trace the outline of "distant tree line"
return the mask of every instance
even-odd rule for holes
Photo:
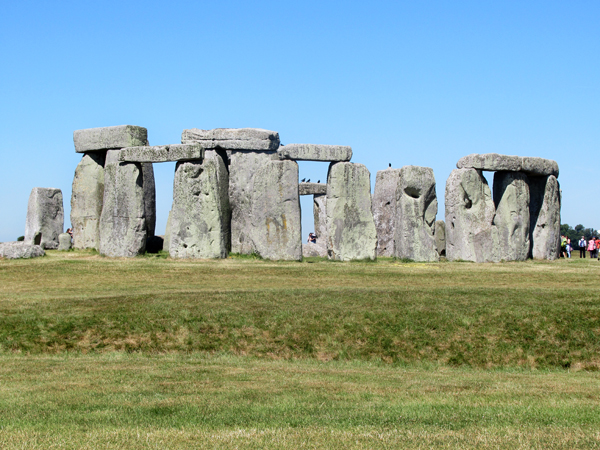
[[[575,226],[574,228],[567,224],[561,224],[561,235],[565,236],[571,240],[571,246],[575,249],[579,249],[578,243],[582,236],[584,236],[586,241],[593,237],[599,236],[599,231],[592,228],[587,228],[580,224]]]

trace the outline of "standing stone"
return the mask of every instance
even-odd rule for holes
[[[84,154],[76,169],[72,187],[71,208],[71,221],[73,232],[73,248],[80,249],[88,248],[99,249],[99,223],[102,210],[104,191],[104,176],[105,152],[92,152]]]
[[[143,178],[144,200],[146,221],[147,233],[148,238],[155,237],[156,215],[156,196],[154,172],[152,163],[142,163]]]
[[[433,170],[427,167],[411,166],[403,166],[400,170],[398,187],[396,193],[396,211],[394,241],[394,253],[395,257],[430,262],[439,260],[435,240],[435,222],[438,206],[435,187],[436,185]]]
[[[364,165],[346,162],[330,164],[327,186],[327,245],[329,258],[342,261],[368,259],[376,260],[377,235],[372,213],[370,187],[370,173]]]
[[[314,232],[317,237],[316,243],[312,243],[306,242],[302,244],[303,257],[327,257],[327,238],[326,215],[326,195],[313,195]],[[326,184],[321,185],[326,187]]]
[[[255,174],[264,167],[269,166],[272,156],[276,152],[264,152],[232,151],[231,156],[231,163],[229,167],[229,198],[231,209],[231,253],[250,254],[256,251],[250,235],[251,227],[252,199],[254,191],[254,184]]]
[[[446,240],[445,223],[442,219],[435,222],[435,237],[436,247],[439,257],[446,257]]]
[[[169,234],[169,252],[172,258],[226,258],[228,253],[230,213],[228,194],[228,175],[225,163],[215,150],[206,151],[204,161],[179,162],[176,167],[174,183],[173,206],[170,215]]]
[[[119,150],[111,150],[107,152],[104,174],[105,185],[102,212],[100,220],[100,241],[99,250],[101,254],[113,257],[133,257],[144,253],[147,238],[143,178],[143,170],[140,163],[133,163],[119,162]]]
[[[301,224],[300,203],[298,189],[298,164],[293,161],[287,161],[272,161],[257,170],[254,180],[251,201],[251,225],[250,232],[253,246],[262,258],[275,260],[302,260]]]
[[[171,227],[172,209],[170,212],[169,210],[166,226],[163,243],[163,250],[169,252],[170,248],[171,236]]]
[[[497,250],[498,237],[496,228],[493,224],[495,209],[489,185],[480,170],[468,168],[453,170],[446,183],[445,198],[446,258],[451,261],[458,260],[481,262],[494,261]]]
[[[64,230],[64,221],[63,198],[61,190],[53,188],[33,188],[29,198],[24,239],[25,243],[33,244],[36,233],[41,233],[41,240],[40,244],[43,249],[58,249],[58,237]]]
[[[529,177],[530,199],[530,226],[531,256],[535,259],[544,259],[553,260],[559,258],[560,236],[560,210],[561,206],[560,197],[560,187],[556,178],[552,175],[547,177]]]
[[[61,251],[66,251],[70,250],[72,246],[70,234],[66,233],[61,233],[59,236],[59,243],[58,250]]]
[[[377,251],[377,255],[383,257],[392,257],[394,254],[394,240],[396,209],[396,191],[398,186],[400,174],[400,169],[385,169],[377,172],[373,200],[373,215],[378,237]]]
[[[518,172],[495,172],[494,179],[493,195],[496,208],[496,215],[494,221],[498,231],[499,244],[496,259],[508,261],[523,261],[528,258],[530,247],[530,236],[529,232],[530,222],[530,215],[529,210],[530,200],[528,178],[525,174]]]

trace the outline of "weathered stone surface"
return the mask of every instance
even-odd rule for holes
[[[498,231],[498,252],[495,259],[509,261],[523,261],[528,258],[530,247],[530,237],[529,233],[530,219],[529,207],[530,201],[528,178],[525,174],[512,172],[496,172],[494,176],[493,196],[496,207],[496,214],[493,222]]]
[[[44,256],[45,252],[40,245],[30,244],[23,242],[8,242],[6,243],[0,243],[0,257],[8,259],[33,258],[36,257]]]
[[[61,233],[58,238],[59,240],[58,250],[61,251],[66,251],[71,249],[72,245],[71,238],[70,234],[66,233]]]
[[[346,162],[333,163],[329,169],[327,187],[327,241],[328,257],[331,259],[344,261],[376,258],[377,236],[371,208],[370,179],[369,171],[364,165]]]
[[[396,208],[396,191],[399,183],[400,169],[390,169],[392,168],[377,172],[374,193],[372,201],[373,211],[373,215],[377,233],[378,240],[377,249],[377,255],[384,257],[392,257],[394,254],[394,243],[395,221],[397,213]]]
[[[182,144],[187,144],[196,143],[200,144],[206,149],[212,149],[257,151],[269,151],[278,150],[280,143],[278,132],[253,128],[232,129],[222,128],[210,130],[188,129],[183,131],[181,140]]]
[[[36,233],[41,233],[41,241],[40,245],[45,249],[54,249],[58,248],[58,237],[64,230],[64,221],[63,198],[61,190],[53,188],[33,188],[29,198],[25,230],[24,243],[33,244]]]
[[[324,184],[318,183],[308,183],[304,182],[299,184],[299,195],[325,195],[327,191],[327,185],[323,183]]]
[[[113,257],[134,257],[144,252],[147,238],[147,227],[146,223],[143,178],[143,170],[140,163],[128,163],[119,161],[119,150],[111,150],[107,152],[104,175],[105,183],[102,214],[100,220],[100,241],[99,250],[101,254]]]
[[[251,202],[252,207],[251,220],[251,236],[254,247],[260,256],[266,259],[279,260],[302,260],[302,250],[300,204],[298,192],[298,164],[293,161],[269,161],[269,163],[258,169],[255,176]]]
[[[352,154],[352,150],[350,146],[327,145],[303,144],[288,144],[290,145],[281,146],[278,151],[279,158],[283,160],[287,159],[294,160],[318,161],[337,162],[350,161]]]
[[[170,216],[170,233],[169,252],[172,258],[226,258],[228,253],[230,213],[228,193],[228,173],[224,160],[214,151],[207,151],[202,162],[191,161],[178,163],[176,168],[174,184],[173,206]]]
[[[450,260],[460,260],[480,262],[494,261],[497,250],[498,239],[497,230],[493,223],[495,212],[495,208],[490,189],[486,180],[480,171],[473,169],[457,169],[452,171],[446,183],[445,197],[446,257]]]
[[[104,174],[105,152],[91,152],[83,155],[82,159],[76,168],[72,186],[71,209],[70,215],[73,232],[73,248],[80,249],[88,248],[99,249],[99,223],[102,210],[104,191]]]
[[[555,161],[536,157],[525,157],[504,155],[492,153],[486,154],[471,154],[460,159],[457,164],[457,168],[473,168],[478,170],[491,171],[502,171],[523,172],[534,175],[553,175],[557,177],[559,172],[558,165]]]
[[[435,242],[435,222],[438,206],[436,191],[436,185],[433,170],[427,167],[411,166],[404,166],[400,170],[398,187],[396,193],[396,211],[394,239],[394,255],[399,258],[405,258],[417,261],[435,261],[439,260]]]
[[[313,198],[313,210],[314,228],[314,232],[317,237],[317,241],[316,245],[322,249],[319,256],[327,256],[327,212],[326,214],[327,206],[327,195],[315,195]]]
[[[156,195],[154,171],[152,163],[142,163],[144,198],[144,205],[146,221],[147,234],[148,238],[155,236],[156,218]]]
[[[76,152],[80,153],[105,150],[147,145],[147,129],[142,127],[129,125],[116,126],[76,130],[73,136]]]
[[[169,212],[166,225],[165,233],[163,243],[163,250],[168,252],[170,248],[171,236],[171,223],[172,211],[169,211]]]
[[[304,242],[302,245],[302,257],[327,257],[327,251],[325,246],[318,245],[317,243],[312,243]]]
[[[544,259],[553,260],[559,258],[561,204],[560,199],[560,187],[556,177],[551,175],[547,177],[529,177],[530,199],[530,225],[531,257],[538,259]]]
[[[445,223],[442,219],[435,222],[435,239],[437,252],[440,257],[446,257],[446,240]]]
[[[271,156],[276,152],[255,152],[233,151],[231,155],[231,163],[229,169],[229,198],[231,210],[231,250],[233,253],[250,254],[256,250],[250,237],[252,204],[251,204],[254,187],[254,182],[255,174],[263,167],[267,166],[271,160]]]
[[[122,149],[120,156],[120,161],[131,162],[151,163],[202,160],[204,156],[204,149],[202,145],[198,144],[171,144],[173,145],[155,146],[145,146],[131,147]]]

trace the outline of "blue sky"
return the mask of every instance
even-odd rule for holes
[[[444,218],[444,183],[460,157],[472,153],[494,152],[555,159],[559,163],[563,202],[563,223],[599,228],[600,164],[597,158],[600,138],[600,2],[514,1],[331,2],[164,2],[148,1],[60,2],[4,2],[0,19],[0,136],[0,241],[11,241],[23,234],[28,196],[33,187],[57,187],[64,192],[67,228],[72,177],[80,156],[73,151],[72,132],[77,129],[125,124],[146,126],[151,145],[178,143],[183,128],[256,127],[279,131],[282,142],[352,145],[355,161],[368,166],[373,184],[376,172],[389,166],[418,165],[434,168],[440,205],[437,218]],[[158,213],[157,233],[163,234],[172,194],[174,164],[156,165]],[[327,164],[300,163],[300,178],[325,181]],[[303,197],[303,235],[312,230],[312,201]]]

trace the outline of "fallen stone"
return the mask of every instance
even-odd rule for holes
[[[156,218],[156,193],[154,172],[152,163],[142,163],[144,198],[144,205],[146,221],[147,237],[149,238],[155,236]]]
[[[169,252],[172,258],[226,258],[228,254],[229,238],[230,211],[228,193],[228,175],[226,166],[221,156],[214,151],[207,151],[202,162],[197,161],[179,162],[176,167],[174,185],[173,207],[170,215],[169,234]]]
[[[58,249],[60,251],[67,251],[71,249],[72,247],[71,237],[70,234],[66,233],[61,233],[58,238],[59,238],[59,242]]]
[[[442,219],[435,222],[435,237],[436,247],[439,257],[446,257],[446,242],[445,227],[445,223]]]
[[[440,260],[436,249],[435,236],[435,222],[438,206],[436,191],[436,185],[433,170],[427,167],[411,166],[404,166],[400,170],[398,187],[396,193],[396,211],[394,241],[394,257],[427,262]]]
[[[467,168],[453,170],[446,183],[445,198],[446,258],[451,261],[458,260],[481,262],[494,261],[497,252],[498,238],[497,230],[493,223],[495,212],[495,208],[490,189],[486,180],[479,170]]]
[[[0,243],[0,257],[8,259],[19,259],[23,258],[25,259],[38,257],[46,255],[41,246],[33,244],[29,244],[24,242],[8,242],[6,243]]]
[[[560,236],[561,203],[560,192],[560,186],[556,178],[552,175],[545,177],[529,177],[530,201],[530,225],[531,257],[535,259],[542,259],[553,260],[559,258]]]
[[[74,131],[73,138],[76,152],[81,153],[113,149],[117,149],[147,145],[147,129],[142,127],[129,125],[95,128],[78,130]]]
[[[299,196],[308,195],[322,195],[326,194],[327,190],[327,185],[319,183],[308,183],[304,182],[299,184]]]
[[[41,233],[41,247],[45,249],[58,249],[58,237],[64,230],[64,221],[63,198],[61,190],[53,188],[33,188],[29,198],[25,230],[24,242],[28,244],[33,244],[36,233]]]
[[[75,171],[72,187],[71,206],[71,212],[70,216],[73,233],[73,248],[80,249],[90,248],[99,250],[99,222],[102,211],[104,191],[104,174],[105,152],[92,152],[84,154]]]
[[[530,220],[529,205],[530,207],[529,180],[525,174],[512,172],[496,172],[494,176],[493,196],[496,207],[496,214],[493,222],[498,231],[498,252],[495,259],[509,261],[525,261],[530,253],[530,236],[529,232]]]
[[[152,163],[202,160],[204,156],[204,149],[202,145],[198,144],[172,144],[174,145],[154,146],[145,146],[131,147],[122,149],[120,156],[120,161],[131,162]]]
[[[332,163],[329,169],[327,185],[327,245],[329,259],[345,261],[351,260],[376,259],[377,235],[372,213],[370,187],[370,173],[364,165],[346,162]]]
[[[374,193],[372,201],[373,213],[374,221],[377,233],[378,242],[377,247],[377,255],[383,257],[390,257],[394,256],[394,243],[395,221],[397,213],[396,204],[396,191],[399,183],[400,169],[390,169],[392,168],[377,172]]]
[[[271,156],[276,152],[255,152],[233,151],[231,155],[231,163],[229,167],[229,198],[231,210],[231,252],[242,254],[250,254],[256,251],[250,235],[251,228],[252,198],[254,190],[254,184],[255,174],[263,167],[267,166],[271,161]]]
[[[486,154],[471,154],[460,159],[457,164],[457,168],[470,168],[487,171],[500,171],[523,172],[528,174],[544,176],[551,175],[558,176],[558,165],[555,161],[536,157],[525,157],[504,155],[492,153]]]
[[[147,229],[145,213],[143,170],[140,163],[128,163],[119,161],[119,150],[111,150],[107,152],[104,173],[104,187],[103,207],[100,222],[100,241],[99,250],[101,254],[112,257],[133,257],[144,253],[147,237]]]
[[[194,129],[183,130],[181,140],[182,144],[188,144],[197,143],[202,145],[206,149],[212,149],[258,151],[273,151],[278,149],[280,144],[279,135],[277,132],[262,129],[250,128],[232,129],[222,128],[210,130]]]
[[[279,158],[283,160],[289,159],[292,160],[319,161],[335,162],[350,161],[352,154],[352,149],[348,146],[326,145],[304,144],[291,144],[279,147],[278,154]]]
[[[254,248],[262,258],[274,260],[302,260],[302,246],[300,204],[298,190],[298,164],[293,161],[269,161],[269,163],[258,169],[255,176],[251,202],[252,207],[251,220],[251,236]]]

